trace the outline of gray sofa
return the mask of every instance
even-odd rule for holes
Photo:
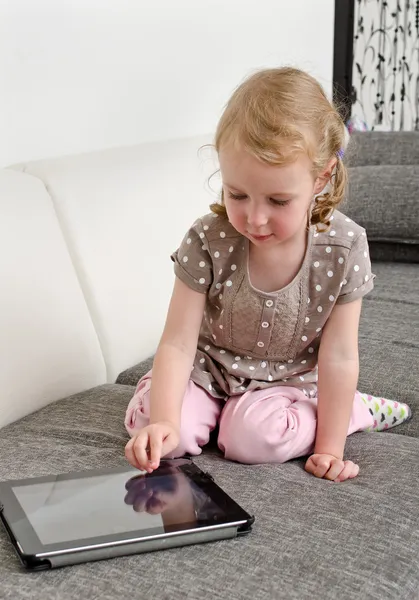
[[[304,458],[284,464],[249,466],[224,461],[213,442],[195,461],[202,468],[210,471],[217,482],[257,519],[252,533],[244,538],[98,562],[31,574],[22,570],[4,531],[0,529],[0,598],[18,600],[32,598],[69,600],[73,598],[110,600],[126,597],[169,599],[305,599],[419,599],[419,221],[419,133],[367,133],[354,135],[349,158],[352,178],[347,207],[342,210],[367,228],[376,278],[374,291],[365,298],[360,333],[361,371],[359,389],[408,402],[414,411],[412,420],[386,433],[357,433],[348,438],[345,456],[361,464],[358,478],[339,484],[315,478],[304,471]],[[0,480],[124,464],[124,446],[128,438],[123,425],[124,413],[137,379],[149,369],[150,361],[122,372],[114,384],[104,385],[56,402],[0,430]]]

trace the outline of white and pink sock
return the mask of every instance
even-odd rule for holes
[[[374,423],[372,427],[368,428],[367,431],[382,431],[397,426],[411,418],[411,409],[407,404],[387,399],[380,397],[376,397],[368,394],[360,393],[362,399],[367,406],[374,419]]]

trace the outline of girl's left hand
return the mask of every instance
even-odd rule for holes
[[[307,459],[305,466],[305,470],[310,473],[319,478],[323,478],[337,482],[341,482],[356,477],[359,472],[359,466],[350,460],[341,460],[332,455],[326,454],[313,454]]]

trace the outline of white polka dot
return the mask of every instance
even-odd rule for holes
[[[325,250],[326,252],[327,253],[331,253],[331,247],[329,246],[328,247],[327,246]]]
[[[320,305],[319,307],[318,305],[317,310],[320,314],[321,313],[323,309]]]
[[[223,328],[223,325],[221,324],[220,323],[219,327],[222,331]]]
[[[213,389],[211,384],[210,385],[209,383],[208,388],[211,392],[212,390]]]
[[[199,281],[200,284],[205,284],[205,278],[200,278]]]
[[[335,299],[336,298],[332,295],[330,295],[329,298],[329,300],[333,302]]]
[[[338,260],[339,264],[343,264],[344,262],[344,258],[342,257],[341,256]]]
[[[201,268],[205,267],[205,263],[204,261],[200,261],[199,265]]]
[[[202,248],[202,250],[206,251],[207,249],[205,245],[204,245],[200,248]]]
[[[255,371],[255,367],[253,366],[249,366],[249,370],[253,371],[254,369]]]
[[[359,271],[359,265],[355,265],[354,267],[354,271],[357,272]]]
[[[311,301],[309,297],[308,296],[307,300],[308,305]]]
[[[320,264],[317,260],[316,262],[314,262],[313,266],[316,268],[318,268]]]
[[[216,289],[220,289],[221,288],[221,284],[219,283],[216,284]]]
[[[347,283],[347,282],[346,278],[345,278],[342,283],[344,285],[348,284]]]
[[[204,349],[206,350],[204,351],[206,351],[210,350],[210,346],[208,345],[206,345]]]
[[[369,277],[367,274],[365,277],[365,281],[366,283],[369,279]]]
[[[304,381],[304,378],[305,377],[301,376],[299,377],[301,381]]]
[[[329,278],[333,277],[334,274],[333,271],[328,271],[327,274]]]
[[[219,299],[222,300],[223,296],[222,294],[219,294]]]
[[[191,244],[191,238],[188,238],[186,242],[188,245]]]
[[[264,343],[262,341],[258,341],[260,342],[257,342],[257,346],[261,348],[265,347],[264,346]]]
[[[364,255],[364,257],[367,258],[368,256],[368,254],[365,250]]]
[[[306,364],[307,362],[307,360],[303,360],[302,359],[301,364]]]
[[[271,307],[273,306],[273,301],[271,300],[267,300],[266,302],[266,306]]]
[[[210,324],[214,323],[213,322],[213,320],[211,317],[210,319]]]
[[[285,366],[284,365],[280,365],[279,368],[281,370],[285,369]]]
[[[321,328],[317,328],[316,331],[318,334],[321,330]]]
[[[183,261],[184,263],[188,262],[188,257],[186,256],[183,257]]]
[[[220,354],[224,354],[227,352],[225,350],[221,349],[219,350]]]
[[[246,389],[245,386],[240,386],[240,389],[243,391]]]
[[[262,322],[262,328],[267,328],[269,327],[269,323],[267,322]]]
[[[262,368],[266,368],[267,364],[267,363],[263,361],[262,363],[261,361],[261,366]]]
[[[291,364],[294,362],[293,359],[291,359],[287,361],[290,365]]]
[[[348,234],[349,237],[353,237],[354,236],[354,232],[353,231],[349,231]]]
[[[306,337],[305,335],[301,337],[302,341],[306,342],[308,338],[307,339],[307,335]]]
[[[237,267],[234,263],[232,266],[231,264],[231,270],[234,271],[238,268]]]
[[[233,363],[232,366],[233,369],[237,369],[238,367],[239,366],[235,363]]]
[[[355,293],[358,289],[359,288],[354,288],[353,292],[354,291]]]
[[[229,252],[232,253],[234,249],[233,246],[230,246],[229,248]]]
[[[330,230],[330,236],[332,236],[332,237],[336,235],[336,231],[332,230],[331,232]]]
[[[221,275],[223,271],[223,269],[220,269],[219,271],[219,275]]]
[[[203,358],[201,358],[199,362],[202,364],[204,364],[205,363],[205,359]]]
[[[269,382],[273,381],[273,379],[272,375],[269,375],[268,377],[268,381],[271,381]]]
[[[219,258],[220,254],[217,250],[214,254],[215,259],[216,258]]]
[[[213,339],[216,340],[216,335],[214,334],[212,334]]]
[[[231,287],[232,285],[232,281],[228,280],[226,283],[226,285],[227,287]]]
[[[201,239],[205,238],[205,234],[201,232],[199,235],[199,236]]]
[[[226,236],[225,232],[221,231],[223,232],[220,232],[220,236],[221,238],[225,238],[225,234]]]
[[[345,218],[346,223],[347,222],[351,222],[351,219],[347,218]]]
[[[310,353],[314,353],[314,349],[311,347],[309,348],[308,349],[309,354]]]
[[[308,316],[307,318],[306,316],[305,321],[306,324],[310,322],[310,318]]]
[[[321,289],[321,285],[316,285],[316,289],[317,291],[321,291],[322,287]]]
[[[208,225],[204,225],[203,229],[205,230],[203,231],[207,231],[209,229]]]

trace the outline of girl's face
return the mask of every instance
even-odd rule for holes
[[[302,155],[294,162],[288,165],[279,167],[266,164],[244,151],[227,147],[220,150],[219,159],[223,183],[224,201],[229,221],[237,231],[250,240],[255,246],[270,247],[290,241],[306,229],[308,214],[314,195],[320,193],[329,178],[325,176],[315,179],[311,171],[312,165],[308,157]]]

